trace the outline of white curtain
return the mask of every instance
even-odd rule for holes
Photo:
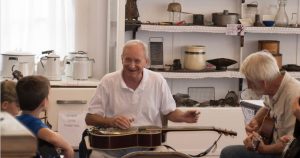
[[[75,15],[74,0],[0,0],[0,53],[8,51],[19,50],[34,53],[38,56],[42,51],[49,50],[55,50],[62,57],[71,51],[74,51],[75,35]]]

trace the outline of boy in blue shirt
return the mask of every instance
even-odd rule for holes
[[[39,118],[40,113],[46,109],[49,103],[48,97],[50,88],[50,83],[48,79],[42,76],[26,76],[18,81],[16,88],[17,93],[20,106],[22,114],[16,118],[27,127],[38,139],[53,145],[55,147],[62,148],[64,156],[64,158],[74,158],[74,152],[72,147],[62,136],[48,128]],[[39,143],[39,151],[41,150]]]

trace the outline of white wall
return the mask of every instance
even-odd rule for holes
[[[239,61],[240,49],[240,40],[238,36],[227,36],[223,34],[201,33],[174,33],[156,32],[138,31],[136,37],[147,43],[149,42],[149,37],[163,37],[164,41],[164,64],[172,64],[173,59],[179,58],[183,64],[184,46],[191,45],[204,45],[206,48],[206,59],[221,58],[230,58]],[[243,58],[244,58],[251,53],[258,50],[258,40],[280,40],[280,51],[283,55],[282,64],[300,64],[299,45],[299,35],[260,34],[246,34],[245,39],[245,44],[243,54]],[[233,90],[238,92],[238,79],[225,79],[206,79],[190,80],[168,79],[169,85],[173,93],[187,93],[189,87],[215,87],[215,99],[224,98],[228,90]],[[183,0],[177,0],[175,1],[181,3],[182,11],[200,14],[204,14],[205,21],[211,21],[211,14],[214,12],[221,12],[225,9],[230,12],[241,13],[242,7],[240,4],[241,0],[224,0],[226,1],[214,0],[207,1],[191,0],[187,1]],[[143,22],[149,21],[152,22],[162,22],[169,21],[169,14],[167,11],[168,4],[174,1],[166,0],[138,0],[138,7],[140,15],[139,20]],[[299,10],[299,4],[298,0],[289,0],[286,7],[287,13],[290,19],[292,14]],[[278,0],[267,1],[261,0],[257,0],[261,15],[270,3],[276,4]],[[186,14],[187,15],[182,14],[181,19],[189,23],[192,23],[192,15]],[[129,40],[131,37],[131,32],[126,32],[125,40]],[[232,66],[232,68],[239,68],[238,63]],[[245,4],[253,2],[252,0],[246,0]]]
[[[96,62],[94,66],[94,76],[100,78],[106,73],[107,67],[106,52],[107,8],[108,0],[77,0],[78,4],[77,9],[79,9],[76,33],[77,37],[76,46],[77,50],[86,50],[90,56],[96,59]],[[183,46],[193,44],[200,44],[206,46],[206,58],[209,59],[220,57],[229,58],[239,60],[239,38],[234,36],[226,36],[219,34],[197,33],[152,33],[141,31],[137,32],[137,38],[149,43],[149,37],[155,37],[160,36],[164,37],[164,60],[165,64],[171,64],[173,59],[178,58],[183,59]],[[298,45],[298,35],[280,35],[253,34],[245,36],[245,44],[244,57],[250,53],[257,50],[257,40],[270,39],[280,40],[281,44],[280,50],[283,55],[283,64],[299,64]],[[226,84],[219,84],[221,79],[215,79],[211,80],[167,80],[173,93],[182,92],[182,93],[187,92],[187,87],[211,86],[216,86],[216,99],[223,98],[228,90],[233,90],[238,91],[238,81],[235,79],[226,79],[221,82]],[[204,1],[198,1],[196,0],[188,1],[178,0],[182,5],[182,10],[188,12],[197,13],[201,13],[205,15],[205,19],[209,21],[211,12],[219,12],[226,8],[231,12],[240,12],[239,0],[227,0],[223,2],[218,0]],[[138,7],[140,14],[139,20],[143,22],[148,21],[155,22],[164,21],[168,21],[169,15],[166,10],[167,6],[170,1],[164,0],[154,0],[150,1],[146,0],[138,0]],[[291,16],[291,12],[297,11],[298,9],[296,0],[291,0],[288,2],[287,9],[288,15]],[[125,41],[131,39],[131,32],[126,32],[125,37]],[[181,17],[188,20],[192,19],[188,15]],[[234,65],[233,67],[238,67],[238,65]],[[263,3],[259,0],[259,4]],[[186,87],[182,87],[181,85],[185,85]]]
[[[76,50],[83,50],[88,52],[89,57],[94,58],[95,60],[93,75],[96,78],[101,78],[106,72],[106,48],[107,12],[107,0],[77,0],[76,3],[76,40],[75,44]]]

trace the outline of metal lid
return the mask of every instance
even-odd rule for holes
[[[185,48],[185,52],[198,52],[198,53],[206,51],[205,50],[205,46],[199,45],[190,45],[192,46],[188,46]]]
[[[51,54],[47,55],[47,58],[60,58],[60,56],[54,53],[49,53]]]
[[[80,59],[80,60],[84,59],[88,60],[89,59],[86,55],[82,54],[78,54],[74,56],[76,57],[73,58],[73,60]]]
[[[20,56],[33,56],[36,54],[28,52],[16,51],[8,51],[0,54],[5,55]]]
[[[80,54],[77,52],[70,52],[67,54]]]
[[[247,8],[253,7],[251,8],[257,8],[258,6],[258,5],[254,3],[249,3],[251,4],[247,4]]]

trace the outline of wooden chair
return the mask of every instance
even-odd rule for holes
[[[152,151],[140,151],[136,152],[130,153],[122,157],[123,158],[151,158],[155,157],[160,158],[158,157],[163,158],[161,157],[166,158],[191,158],[191,157],[185,154],[178,152],[172,152],[166,151],[168,152]]]

